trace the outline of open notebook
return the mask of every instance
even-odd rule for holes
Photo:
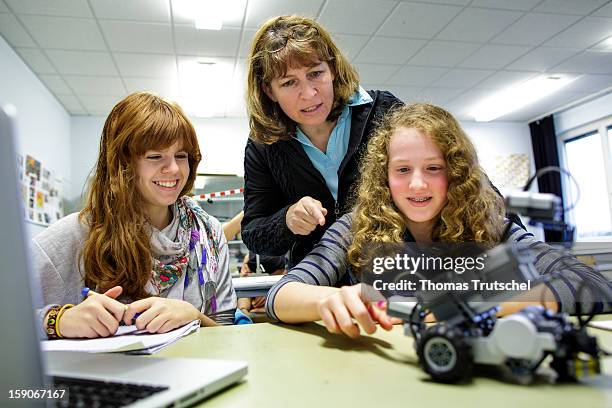
[[[197,319],[188,324],[167,333],[157,334],[150,334],[144,331],[137,330],[135,325],[125,326],[120,326],[116,334],[108,338],[46,340],[42,341],[41,348],[45,351],[76,351],[92,353],[115,352],[126,352],[132,354],[152,354],[173,343],[188,334],[199,331],[200,323]]]

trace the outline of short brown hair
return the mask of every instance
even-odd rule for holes
[[[331,111],[327,119],[331,121],[338,118],[349,98],[358,88],[359,82],[357,72],[340,51],[327,31],[312,19],[293,15],[274,17],[265,22],[255,34],[248,59],[247,90],[247,105],[250,127],[250,138],[261,143],[271,144],[279,140],[286,140],[295,134],[296,125],[282,110],[279,105],[270,99],[263,90],[263,85],[268,85],[272,79],[285,75],[288,67],[311,66],[319,61],[328,63],[335,77],[333,82],[334,100]],[[300,28],[314,32],[313,37],[303,40],[296,40],[294,34]],[[279,48],[274,45],[284,41]]]

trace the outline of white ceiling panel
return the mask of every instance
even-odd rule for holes
[[[427,0],[427,2],[432,3],[444,4],[449,5],[465,6],[469,4],[471,0]],[[415,2],[415,0],[398,0],[401,2]],[[416,0],[417,3],[420,0]]]
[[[174,55],[148,54],[115,53],[114,58],[120,73],[122,76],[131,77],[170,77],[176,75],[176,60]]]
[[[125,95],[121,94],[122,95],[110,96],[103,96],[83,95],[79,95],[79,98],[87,111],[92,115],[107,116],[112,109]]]
[[[612,36],[591,47],[589,49],[593,50],[597,50],[604,51],[612,52]]]
[[[469,4],[473,7],[479,7],[512,10],[528,11],[532,9],[539,3],[543,0],[510,0],[512,1],[504,0],[474,0]]]
[[[66,110],[72,114],[77,115],[84,115],[88,114],[80,102],[77,97],[71,94],[58,94],[55,95]]]
[[[169,5],[168,0],[89,0],[97,18],[102,19],[129,20],[143,22],[151,22],[170,23]]]
[[[378,63],[383,62],[391,64],[403,64],[419,50],[427,41],[421,40],[394,38],[375,36],[361,51],[355,60],[358,63]]]
[[[418,95],[422,88],[418,87],[414,87],[393,85],[394,86],[383,87],[382,89],[388,90],[394,95],[401,100],[407,103],[414,102],[418,96]]]
[[[72,91],[61,76],[59,75],[46,74],[42,74],[38,76],[42,81],[52,93],[57,94],[72,94]]]
[[[237,61],[236,59],[228,57],[202,57],[190,55],[177,55],[177,61],[180,67],[181,63],[194,61],[199,62],[213,62],[222,66],[227,69],[229,69],[233,72],[234,67]]]
[[[225,90],[218,99],[217,116],[245,116],[245,62],[256,28],[267,18],[282,14],[299,14],[316,17],[333,36],[342,52],[355,64],[364,85],[369,88],[388,89],[407,101],[428,101],[451,107],[459,118],[472,120],[466,111],[477,98],[544,72],[575,75],[577,79],[558,97],[541,104],[535,103],[518,114],[502,119],[520,121],[535,117],[556,103],[566,103],[567,99],[597,92],[610,86],[612,75],[612,50],[603,41],[612,35],[612,0],[577,0],[573,1],[527,0],[311,0],[205,0],[225,7],[227,16],[221,31],[195,30],[193,13],[183,6],[193,0],[0,0],[0,33],[71,114],[103,115],[128,92],[147,89],[171,99],[177,95],[178,67],[185,61],[209,61],[217,63]]]
[[[523,13],[516,11],[487,9],[479,8],[468,8],[462,12],[440,33],[435,37],[438,39],[467,41],[482,42],[486,42],[501,32],[505,29],[520,17]]]
[[[223,84],[230,84],[232,81],[234,70],[236,63],[236,59],[224,57],[207,57],[185,56],[177,56],[177,61],[179,69],[179,75],[178,80],[180,81],[180,76],[181,66],[186,63],[199,62],[209,62],[214,63],[217,70],[217,80]],[[183,85],[179,81],[179,86]]]
[[[593,13],[592,16],[607,17],[612,17],[612,2],[610,3],[609,3],[603,7],[602,7]]]
[[[592,51],[586,51],[573,57],[554,67],[553,66],[554,71],[559,72],[579,73],[602,74],[612,74],[612,53],[608,52]]]
[[[48,50],[47,55],[56,67],[60,74],[65,74],[101,76],[116,76],[118,73],[112,60],[109,53],[82,51],[52,50]]]
[[[78,95],[118,95],[126,93],[126,89],[123,85],[120,77],[106,77],[96,76],[97,77],[84,76],[64,75],[65,81],[69,84],[73,91]]]
[[[568,48],[538,47],[520,58],[516,61],[506,67],[506,69],[536,71],[544,71],[581,52],[581,49]]]
[[[424,88],[439,78],[449,70],[447,68],[431,67],[425,67],[405,66],[385,82],[392,85],[400,85]]]
[[[495,72],[491,70],[471,69],[453,69],[446,73],[439,79],[433,83],[433,86],[438,87],[470,87],[474,86]]]
[[[453,67],[462,61],[479,48],[482,44],[476,43],[441,41],[431,41],[413,57],[408,61],[411,65],[447,67]]]
[[[191,10],[190,3],[204,2],[216,4],[215,8],[219,7],[223,12],[223,29],[230,27],[241,27],[244,16],[246,4],[246,0],[171,0],[173,19],[175,24],[185,24],[195,27],[195,21]]]
[[[366,82],[372,83],[377,82],[385,82],[396,70],[400,68],[400,65],[378,64],[356,64],[355,66],[358,72],[361,81]]]
[[[545,0],[542,4],[538,5],[533,11],[538,12],[562,13],[586,16],[609,0]]]
[[[11,8],[13,12],[20,14],[31,14],[51,16],[59,16],[82,17],[89,18],[93,17],[91,11],[87,2],[82,0],[6,0],[7,5]]]
[[[198,30],[193,27],[187,26],[175,26],[176,48],[176,52],[180,54],[192,55],[213,56],[227,57],[234,56],[238,48],[238,44],[240,39],[240,29],[230,28],[218,31],[210,30]]]
[[[53,74],[57,73],[56,69],[55,69],[50,61],[44,53],[40,49],[36,48],[16,48],[16,51],[27,64],[35,73],[40,74]]]
[[[369,39],[371,37],[361,35],[339,34],[334,34],[333,37],[338,47],[345,56],[347,58],[351,61],[354,61],[354,59]]]
[[[492,40],[493,43],[520,45],[538,45],[560,32],[581,18],[580,16],[551,14],[539,13],[532,13],[524,16],[503,32]]]
[[[469,68],[494,69],[500,69],[517,59],[531,50],[531,47],[525,46],[497,45],[490,44],[484,46],[470,56],[459,65],[460,67]]]
[[[442,105],[445,104],[456,97],[462,93],[466,91],[466,88],[427,88],[420,91],[417,97],[417,100],[438,105]]]
[[[599,92],[606,89],[612,87],[612,75],[604,75],[586,74],[581,76],[563,88],[565,91],[593,93]]]
[[[392,1],[378,0],[328,0],[318,21],[327,29],[334,33],[351,34],[373,34],[395,6],[396,2]]]
[[[554,37],[546,43],[547,46],[570,47],[585,48],[595,44],[612,35],[612,18],[592,17],[587,17]]]
[[[165,24],[147,23],[120,21],[102,20],[100,23],[109,46],[112,51],[142,52],[147,53],[174,53],[170,26]]]
[[[20,16],[26,28],[41,47],[46,48],[65,49],[88,50],[105,50],[106,48],[99,29],[94,19],[70,18],[26,15]]]
[[[18,21],[12,14],[8,14],[0,13],[0,35],[10,44],[14,47],[36,47],[36,45],[32,38]]]
[[[249,0],[245,27],[253,28],[257,28],[268,19],[272,17],[284,15],[290,15],[294,14],[307,17],[316,18],[324,0],[312,0],[308,1],[298,0]]]
[[[424,38],[431,38],[455,17],[462,9],[462,7],[436,4],[412,3],[401,3],[384,23],[379,32],[380,35],[401,37]]]
[[[534,103],[507,115],[504,116],[498,119],[504,121],[515,121],[526,122],[534,118],[538,115],[533,115],[534,111],[541,112],[538,114],[543,115],[565,105],[572,103],[588,95],[587,93],[575,92],[566,92],[562,90]]]
[[[483,89],[504,89],[523,82],[539,74],[531,72],[507,71],[497,71],[496,73],[477,84],[474,88]]]
[[[490,95],[490,90],[480,89],[471,89],[453,99],[445,104],[446,109],[450,111],[456,117],[461,120],[475,120],[471,114],[472,109],[485,98]]]
[[[143,78],[125,77],[124,79],[129,93],[144,91],[151,91],[165,98],[172,100],[177,99],[178,91],[178,86],[176,80],[163,78]]]
[[[360,81],[360,86],[367,91],[368,90],[386,90],[390,91],[390,86],[385,85],[381,84],[377,84],[367,83]],[[393,94],[396,96],[398,95]]]

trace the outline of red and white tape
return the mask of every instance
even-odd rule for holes
[[[205,199],[221,197],[226,196],[243,193],[244,192],[244,188],[237,188],[239,189],[234,189],[218,192],[208,193],[206,194],[196,195],[195,198],[205,200]]]

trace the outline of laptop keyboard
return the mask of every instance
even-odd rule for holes
[[[52,379],[56,388],[68,388],[68,400],[60,400],[56,402],[56,407],[85,407],[89,408],[106,407],[121,407],[130,404],[159,392],[166,390],[168,387],[140,385],[136,384],[122,383],[60,377],[53,377]]]

